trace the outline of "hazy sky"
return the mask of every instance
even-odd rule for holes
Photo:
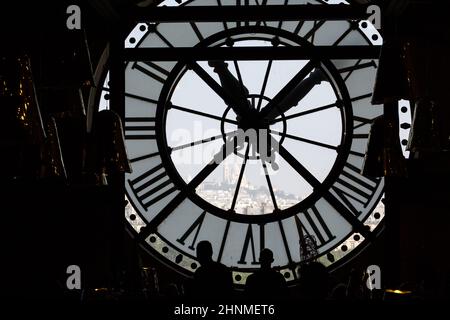
[[[341,115],[336,107],[289,120],[286,129],[288,134],[312,140],[331,145],[338,145],[341,137]],[[172,109],[168,114],[166,128],[166,133],[169,145],[173,147],[201,139],[212,137],[220,134],[220,121]],[[227,106],[193,71],[188,71],[183,76],[173,94],[172,103],[187,108],[222,117]],[[335,151],[292,139],[286,138],[282,145],[290,152],[312,173],[321,181],[325,178],[333,165],[336,155]],[[186,181],[193,176],[207,163],[223,144],[222,139],[174,152],[172,157],[180,173]],[[303,197],[307,196],[311,191],[311,187],[277,154],[276,161],[280,170],[269,170],[274,188]],[[308,61],[274,61],[265,92],[265,96],[272,98]],[[324,81],[315,87],[298,105],[285,113],[287,115],[333,103],[337,100],[329,82]],[[240,61],[239,66],[244,84],[251,94],[259,94],[267,67],[267,61]],[[260,160],[249,160],[246,165],[245,176],[254,186],[267,186]],[[242,41],[235,44],[237,46],[269,46],[270,42],[260,41]],[[223,174],[223,163],[205,180],[216,180],[220,181]],[[206,61],[198,63],[220,84],[219,78],[208,65]],[[236,163],[240,169],[242,159],[232,154],[227,160],[228,163]],[[270,128],[281,132],[284,128],[281,122]],[[228,61],[229,69],[237,78],[236,70],[232,62]],[[236,129],[235,125],[227,124],[224,131],[232,131]],[[231,110],[227,115],[227,119],[235,120],[235,113]],[[409,111],[405,114],[401,114],[401,122],[410,118]],[[175,1],[165,1],[164,5],[177,5]],[[407,137],[407,132],[401,131],[402,138]],[[262,108],[268,102],[263,99]],[[106,103],[102,99],[101,108]],[[295,3],[306,2],[300,0]],[[277,4],[273,0],[270,4]]]
[[[293,135],[333,145],[338,145],[340,141],[341,129],[341,118],[337,107],[300,117],[287,120],[287,133]],[[227,107],[221,98],[211,89],[192,71],[187,71],[179,83],[172,96],[172,103],[188,108],[219,116],[223,115]],[[166,130],[168,141],[171,146],[176,146],[206,138],[220,134],[220,121],[172,109],[169,113]],[[336,154],[335,150],[330,150],[307,143],[286,138],[282,145],[289,151],[318,178],[322,180],[327,175],[333,164]],[[195,147],[180,150],[173,153],[173,158],[185,179],[189,176],[194,176],[223,144],[223,139],[202,144]],[[274,188],[300,196],[305,196],[311,192],[311,188],[278,154],[275,159],[280,168],[275,171],[271,169],[271,179]],[[273,98],[284,86],[308,61],[274,61],[271,70],[265,93],[266,97]],[[336,98],[330,84],[324,81],[313,89],[299,104],[288,111],[287,115],[336,102]],[[244,84],[251,94],[259,94],[261,89],[268,62],[264,61],[240,61],[239,66]],[[267,186],[260,160],[249,160],[244,173],[247,179],[257,186]],[[221,180],[224,165],[220,165],[207,180]],[[201,66],[220,83],[219,77],[206,62],[200,62]],[[260,41],[245,41],[235,45],[246,45],[261,46],[270,44]],[[232,154],[226,161],[233,163],[241,164],[243,160]],[[225,131],[230,132],[238,128],[232,124],[226,124]],[[233,62],[229,60],[228,65],[230,71],[237,77]],[[283,126],[281,122],[270,128],[282,132]],[[226,118],[235,120],[234,112],[230,111]],[[203,158],[203,162],[199,160],[200,154]],[[268,102],[263,101],[262,108]]]

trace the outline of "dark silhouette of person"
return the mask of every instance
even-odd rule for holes
[[[338,283],[332,290],[330,294],[330,299],[333,300],[343,301],[346,300],[347,294],[346,296],[347,289],[347,285],[343,283]]]
[[[267,299],[280,299],[286,296],[287,288],[286,282],[283,276],[277,271],[272,268],[271,265],[274,260],[273,257],[273,252],[269,249],[265,248],[260,253],[260,259],[261,268],[249,276],[246,281],[245,291],[248,298]]]
[[[323,300],[327,298],[330,284],[329,274],[325,266],[318,262],[311,262],[300,267],[299,274],[300,279],[299,284],[299,293],[301,299],[310,300]]]
[[[232,298],[233,288],[232,272],[224,265],[218,262],[213,261],[212,257],[213,253],[212,246],[209,241],[202,241],[197,244],[196,253],[201,266],[195,271],[194,275],[192,293],[194,299],[209,300],[220,300]]]
[[[365,272],[355,268],[352,268],[348,279],[346,294],[347,295],[347,299],[352,300],[361,300],[365,298],[366,296],[366,283]]]

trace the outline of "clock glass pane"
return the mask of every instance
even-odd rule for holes
[[[126,147],[134,171],[126,176],[126,218],[135,233],[144,240],[150,252],[181,272],[192,273],[198,266],[195,255],[195,245],[203,239],[213,244],[214,259],[232,268],[236,285],[245,284],[246,277],[258,267],[259,250],[266,247],[274,252],[274,264],[292,284],[297,280],[296,268],[308,259],[316,259],[327,266],[335,266],[358,247],[363,247],[372,233],[376,233],[384,216],[383,195],[383,179],[365,178],[361,174],[371,121],[382,114],[382,108],[370,104],[378,61],[374,59],[315,59],[281,60],[262,53],[258,58],[241,60],[228,57],[214,60],[188,59],[177,61],[160,61],[149,59],[126,61],[124,126]],[[125,48],[231,48],[242,49],[256,47],[263,49],[320,46],[372,46],[382,44],[382,38],[369,22],[322,21],[274,21],[138,23],[125,39]],[[167,6],[235,6],[244,5],[232,0],[191,0],[178,2],[170,0],[159,4]],[[346,1],[265,1],[250,0],[245,5],[258,6],[264,5],[333,4]],[[97,99],[100,110],[109,108],[109,74],[105,69],[102,89]],[[299,246],[305,237],[313,240],[315,248],[309,256]]]

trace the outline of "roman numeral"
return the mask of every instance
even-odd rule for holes
[[[223,22],[223,24],[224,30],[228,30],[228,28],[226,22]],[[217,2],[218,6],[222,6],[221,0],[217,0]]]
[[[130,163],[133,163],[144,160],[149,159],[158,155],[160,153],[156,152],[152,152],[154,153],[151,153],[140,156],[133,158],[130,159]]]
[[[163,84],[166,80],[169,74],[169,71],[168,71],[155,63],[154,63],[150,61],[145,61],[147,62],[136,62],[132,65],[132,69],[135,69],[143,73],[153,79]]]
[[[362,158],[366,157],[365,156],[365,154],[354,150],[350,150],[349,153],[349,154]]]
[[[127,92],[124,93],[125,97],[134,99],[149,103],[153,105],[157,105],[158,101],[150,98],[145,97]],[[110,89],[111,88],[106,87],[102,87],[102,90],[108,92],[108,93],[109,96]],[[109,100],[109,97],[107,98],[104,99]]]
[[[146,239],[151,233],[156,231],[159,225],[185,200],[189,193],[194,192],[197,187],[220,165],[220,161],[214,161],[220,158],[223,160],[231,154],[235,150],[230,143],[225,143],[219,152],[215,154],[212,161],[207,164],[189,183],[180,189],[180,190],[148,224],[140,230],[139,237],[142,239]],[[170,183],[170,178],[165,182],[159,181],[163,178],[157,176],[151,180],[157,180],[159,184],[156,188],[152,186],[156,184],[154,181],[148,189],[152,188],[154,189],[144,191],[146,196],[151,197],[153,192],[161,189],[161,185],[165,186]],[[176,188],[172,187],[171,188],[158,196],[160,198],[158,201],[173,192]],[[135,189],[137,183],[141,183],[147,177],[138,177],[139,181],[134,180],[132,184],[130,180],[130,185]],[[151,176],[156,173],[158,167],[162,167],[161,164],[152,169],[150,174],[146,173],[145,176]],[[151,198],[147,198],[142,202],[146,201],[145,206],[150,201],[155,201]],[[137,196],[143,197],[143,195],[137,194]],[[163,172],[164,176],[168,174]],[[142,188],[141,184],[138,188]]]
[[[135,196],[139,202],[142,206],[146,210],[151,206],[169,195],[177,189],[173,185],[168,189],[158,195],[155,195],[164,188],[171,185],[171,181],[168,177],[166,172],[162,164],[159,164],[143,173],[139,176],[131,180],[128,178],[128,182]]]
[[[236,7],[242,6],[241,5],[241,1],[243,0],[236,0]],[[237,21],[236,24],[237,27],[241,27],[241,21]]]
[[[198,235],[203,223],[205,215],[206,215],[206,211],[204,211],[193,223],[188,229],[177,241],[183,245],[184,245],[187,238],[195,231],[195,233],[191,243],[188,247],[192,250],[195,250],[195,247]]]
[[[379,183],[379,179],[375,179],[364,177],[360,174],[360,170],[355,166],[347,162],[339,178],[336,180],[336,184],[331,188],[336,192],[339,201],[348,207],[356,217],[360,214],[359,210],[351,203],[350,198],[366,207],[372,198],[374,192],[377,188]]]
[[[368,233],[363,224],[353,215],[351,211],[346,208],[335,196],[328,191],[325,191],[323,194],[324,199],[332,205],[342,217],[346,220],[359,232],[364,236]],[[304,166],[281,145],[279,147],[279,152],[280,156],[284,158],[296,171],[300,173],[303,178],[312,186],[317,189],[321,189],[321,183],[317,180],[315,176],[308,171]]]
[[[300,246],[302,244],[300,242],[304,240],[305,235],[307,236],[311,236],[311,235],[300,220],[297,214],[296,216],[295,214],[294,218],[297,230],[299,237],[299,242]]]
[[[323,245],[329,242],[335,238],[335,237],[330,230],[316,207],[312,206],[311,208],[301,213],[306,218],[307,225],[303,225],[303,224],[297,214],[295,217],[295,221],[299,235],[299,240],[303,238],[304,235],[312,236],[316,239],[318,247]],[[307,226],[309,226],[312,232],[309,232]]]
[[[353,131],[355,131],[367,125],[370,126],[374,119],[371,119],[360,116],[353,116]],[[369,133],[358,133],[353,135],[354,140],[355,139],[368,139],[369,135]],[[362,158],[366,157],[365,156],[365,154],[356,150],[350,150],[349,154]],[[359,100],[367,98],[371,96],[371,94],[367,94],[359,97],[352,98],[352,101]],[[367,128],[367,131],[365,129],[364,131],[369,132],[369,128]]]
[[[248,0],[236,0],[235,2],[235,6],[237,7],[242,6],[250,6],[250,1]],[[237,21],[236,24],[237,27],[246,26],[250,26],[250,21]],[[254,0],[255,3],[251,5],[261,6],[262,5],[266,5],[267,1],[268,0]],[[267,26],[265,21],[257,21],[255,25],[259,26],[261,23]]]
[[[140,140],[155,139],[155,117],[125,117],[125,125],[124,129],[125,133],[125,139],[130,140]]]
[[[283,22],[281,19],[278,23],[278,26],[276,26],[280,29],[282,29],[283,23]],[[284,5],[286,6],[288,4],[288,0],[284,0],[283,6]]]
[[[244,241],[243,247],[239,261],[236,263],[241,264],[247,264],[247,259],[248,251],[250,248],[251,252],[251,257],[252,259],[251,264],[258,264],[257,254],[255,250],[255,240],[254,240],[252,224],[249,224],[247,230],[246,235]],[[260,249],[264,248],[265,245],[264,224],[260,225]]]
[[[222,259],[225,246],[228,235],[230,224],[231,223],[230,220],[227,220],[227,221],[224,232],[222,239],[221,244],[218,255],[217,261],[220,262],[221,262]]]
[[[280,221],[279,219],[278,224],[282,238],[283,243],[288,260],[289,264],[292,264],[293,262],[287,239],[285,230],[284,229],[283,224],[281,220]],[[296,278],[296,275],[294,271],[294,278]]]
[[[267,1],[269,0],[255,0],[256,4],[256,5],[260,6],[264,6],[267,5]],[[267,22],[265,21],[257,21],[255,25],[258,26],[260,26],[262,24],[267,27]],[[246,0],[247,2],[248,4],[248,0]]]

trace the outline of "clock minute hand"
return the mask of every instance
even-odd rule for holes
[[[318,68],[313,69],[315,64],[314,61],[309,61],[300,71],[285,87],[285,88],[279,92],[266,107],[261,110],[261,114],[269,121],[273,120],[291,108],[296,106],[314,87],[314,86],[319,84],[323,81],[328,81],[323,72]],[[340,60],[334,61],[335,66],[338,70],[346,66]],[[309,76],[305,78],[310,71],[312,71]],[[357,43],[350,43],[353,45],[357,45]],[[298,85],[294,85],[297,81]],[[288,87],[292,90],[289,91]],[[288,90],[287,93],[284,89]]]
[[[261,110],[262,116],[269,121],[273,120],[286,111],[295,106],[317,85],[326,80],[321,70],[317,68],[312,71],[306,79],[304,73],[308,74],[313,66],[308,64],[276,95],[268,105]],[[301,81],[297,78],[303,79]]]
[[[298,105],[298,104],[315,86],[319,84],[324,80],[325,80],[322,71],[319,69],[315,69],[309,76],[309,77],[300,82],[290,94],[279,104],[277,108],[276,108],[271,111],[277,111],[269,113],[269,119],[272,120],[279,116],[282,113],[286,112],[291,108]]]
[[[251,107],[247,98],[249,91],[239,80],[235,78],[228,68],[228,64],[223,61],[209,61],[208,65],[214,68],[214,72],[218,74],[222,87],[230,97],[232,97],[235,102],[235,106],[231,106],[235,112],[239,116],[244,116],[249,115],[249,111]]]

